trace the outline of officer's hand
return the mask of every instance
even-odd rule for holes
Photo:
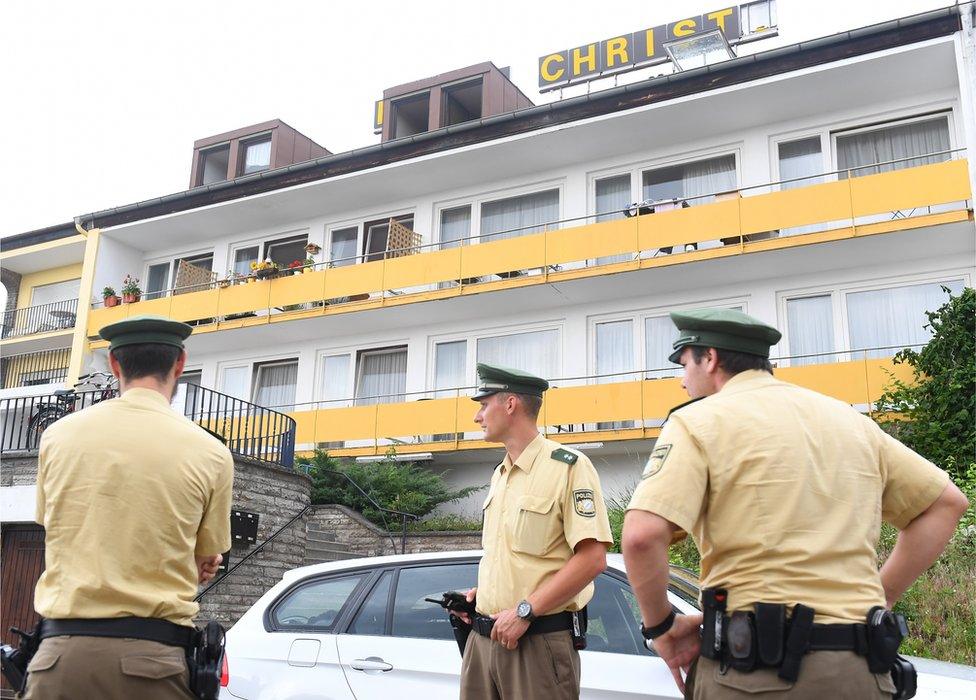
[[[466,624],[471,625],[472,621],[468,613],[450,610],[449,613],[456,616]],[[475,600],[476,596],[477,587],[473,587],[466,592],[465,597],[468,602],[472,602]]]
[[[207,583],[214,578],[222,561],[222,555],[219,554],[210,556],[196,556],[195,558],[198,570],[198,582],[201,584]]]
[[[491,639],[497,642],[507,649],[511,650],[517,648],[519,639],[524,635],[529,626],[529,622],[518,617],[514,608],[491,616],[495,621],[491,634]]]
[[[681,670],[687,672],[691,664],[699,655],[701,644],[700,627],[703,618],[702,614],[688,615],[678,614],[675,619],[674,624],[668,632],[653,641],[654,649],[665,662],[671,671],[679,690],[683,693],[685,689],[685,683],[681,676]]]

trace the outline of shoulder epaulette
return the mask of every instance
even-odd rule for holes
[[[563,448],[556,448],[551,454],[551,458],[565,463],[572,466],[578,459],[578,455]]]
[[[690,400],[686,402],[680,404],[670,409],[667,415],[667,418],[670,418],[671,414],[702,399],[706,397],[699,397]]]

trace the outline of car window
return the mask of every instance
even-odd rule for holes
[[[314,581],[300,586],[292,590],[275,607],[272,613],[273,623],[280,629],[298,628],[303,629],[311,628],[320,631],[327,631],[335,624],[340,612],[352,593],[362,581],[366,574],[360,574],[351,576]]]
[[[635,655],[649,655],[639,634],[640,614],[636,599],[627,584],[607,574],[601,574],[595,581],[595,591],[592,599],[587,606],[588,619],[587,650]]]
[[[401,570],[397,582],[394,606],[392,632],[393,636],[451,640],[454,638],[447,612],[439,606],[425,601],[425,597],[440,598],[444,592],[453,591],[464,592],[477,584],[477,563],[405,568]]]
[[[389,596],[392,580],[392,571],[386,571],[375,585],[358,612],[348,630],[349,634],[372,635],[385,635]]]

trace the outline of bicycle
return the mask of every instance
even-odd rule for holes
[[[109,373],[98,371],[81,376],[71,389],[59,390],[54,392],[55,402],[49,402],[40,404],[37,411],[31,418],[27,427],[28,449],[37,449],[41,436],[46,428],[58,420],[74,412],[78,401],[83,396],[78,390],[81,386],[90,385],[94,388],[95,395],[92,399],[90,405],[117,397],[117,379]]]

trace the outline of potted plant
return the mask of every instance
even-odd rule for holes
[[[103,290],[103,301],[106,308],[114,307],[120,303],[120,298],[118,297],[114,288],[110,286],[106,286]]]
[[[127,274],[125,278],[121,290],[123,303],[134,303],[139,301],[141,297],[142,291],[139,285],[139,279]]]
[[[314,271],[315,260],[310,256],[305,259],[303,273],[308,273]]]
[[[277,276],[279,271],[278,265],[269,259],[263,261],[251,263],[251,269],[257,279],[269,279]]]
[[[302,269],[304,264],[301,260],[296,259],[287,265],[289,271],[294,275],[298,275],[302,273]]]

